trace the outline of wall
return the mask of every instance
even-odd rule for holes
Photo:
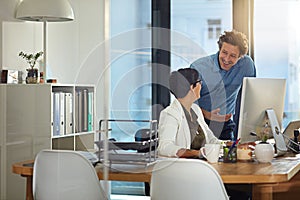
[[[95,84],[97,91],[97,114],[98,118],[103,118],[106,105],[103,101],[105,101],[104,95],[108,90],[109,85],[104,85],[104,44],[104,0],[90,0],[86,1],[76,0],[69,0],[73,8],[75,16],[75,20],[71,22],[54,22],[48,23],[47,34],[47,77],[57,79],[59,83]],[[0,20],[2,25],[0,33],[2,38],[1,43],[0,58],[1,64],[0,69],[14,69],[21,70],[26,73],[27,63],[22,59],[18,55],[20,51],[30,52],[34,53],[43,49],[43,27],[42,23],[38,23],[20,21],[15,19],[15,8],[20,0],[1,0],[0,5]]]

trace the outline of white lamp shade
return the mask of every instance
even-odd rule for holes
[[[73,10],[68,0],[25,0],[21,1],[17,8],[16,13],[16,18],[19,19],[27,21],[45,21],[52,22],[69,21],[74,20],[74,15]]]

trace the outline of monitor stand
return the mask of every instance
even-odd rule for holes
[[[267,109],[266,112],[266,114],[269,120],[271,128],[275,142],[277,151],[277,155],[283,154],[287,152],[288,149],[287,148],[284,138],[283,134],[281,133],[279,124],[274,110],[272,109]]]

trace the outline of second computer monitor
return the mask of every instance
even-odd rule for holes
[[[254,140],[258,139],[250,134],[252,132],[257,132],[263,125],[263,121],[266,114],[266,109],[272,109],[275,111],[278,122],[281,130],[282,125],[284,106],[284,102],[286,91],[286,79],[264,78],[258,78],[248,77],[243,80],[242,94],[240,110],[240,114],[238,130],[238,138],[241,138],[241,142],[256,141]],[[272,137],[272,135],[269,136]]]

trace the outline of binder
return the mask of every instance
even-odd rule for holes
[[[72,93],[67,93],[63,94],[65,95],[65,134],[69,134],[73,133],[73,108],[72,97]]]
[[[78,121],[79,123],[78,116],[78,100],[79,96],[78,98],[79,95],[77,90],[75,93],[75,100],[74,98],[75,102],[74,100],[75,104],[74,109],[75,113],[74,122],[75,123],[74,126],[76,134],[78,131],[79,133],[78,126]]]
[[[88,131],[92,131],[93,129],[93,120],[94,116],[93,118],[94,107],[93,102],[94,94],[93,92],[89,92],[88,95]]]
[[[77,90],[76,92],[75,105],[75,131],[76,133],[81,132],[82,132],[83,128],[82,130],[82,92],[81,90]]]
[[[52,114],[53,120],[52,124],[53,122],[53,130],[52,128],[53,132],[53,136],[57,136],[60,135],[60,93],[56,92],[54,92],[52,93],[53,101],[53,106],[52,110],[53,112]]]
[[[83,89],[82,92],[82,116],[81,114],[82,118],[82,130],[83,132],[88,131],[88,101],[89,103],[88,96],[88,91],[87,89]]]
[[[60,115],[60,128],[59,135],[64,135],[65,133],[65,93],[61,92],[59,92],[59,101],[60,111],[59,109],[60,113],[59,111]]]

